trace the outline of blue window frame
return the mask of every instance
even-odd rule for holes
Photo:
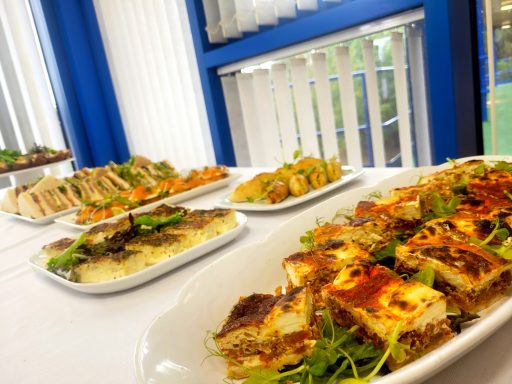
[[[478,66],[476,29],[475,0],[395,0],[391,1],[373,0],[354,0],[323,8],[314,13],[301,13],[297,19],[222,45],[213,45],[208,42],[205,30],[205,18],[201,0],[186,0],[197,59],[217,162],[235,166],[234,152],[220,80],[217,71],[218,67],[345,29],[421,7],[426,11],[424,21],[426,40],[427,83],[431,128],[431,138],[432,158],[434,163],[443,163],[448,156],[452,158],[483,153],[483,144],[480,109],[480,94],[478,88]]]

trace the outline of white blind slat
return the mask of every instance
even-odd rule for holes
[[[168,35],[172,42],[169,52],[173,54],[172,59],[167,60],[167,67],[172,78],[176,80],[171,87],[171,91],[178,102],[177,107],[179,111],[177,115],[180,119],[174,126],[165,128],[174,130],[174,136],[183,130],[188,135],[188,147],[183,148],[186,154],[184,166],[193,166],[197,167],[202,165],[216,163],[203,94],[197,62],[194,50],[189,48],[193,46],[192,35],[188,21],[187,10],[185,2],[171,2],[164,0],[159,0],[166,6],[169,31]],[[190,156],[190,152],[195,152],[195,162],[187,160]],[[181,32],[177,34],[176,28]],[[179,88],[181,92],[175,92]]]
[[[253,72],[253,78],[255,97],[255,105],[259,118],[259,130],[264,146],[260,149],[264,152],[266,165],[273,166],[283,161],[283,155],[280,143],[280,138],[275,109],[273,96],[270,81],[269,70],[265,69],[258,69]]]
[[[296,16],[296,4],[295,0],[275,0],[275,6],[276,14],[278,18],[295,18]]]
[[[401,152],[402,166],[410,167],[414,166],[414,161],[413,156],[410,124],[409,113],[408,96],[404,52],[404,46],[402,33],[397,32],[393,32],[391,36],[392,51],[392,55],[394,67],[393,71],[394,75],[395,91],[398,119],[400,148]]]
[[[219,9],[220,15],[220,26],[222,30],[223,36],[226,38],[238,38],[242,36],[242,33],[238,30],[238,26],[236,20],[236,10],[234,0],[223,0],[218,2]]]
[[[419,166],[431,165],[432,161],[430,147],[430,139],[428,121],[427,109],[426,90],[424,74],[423,48],[422,33],[418,28],[412,27],[407,27],[408,35],[407,40],[408,44],[410,76],[411,81],[412,101],[414,113],[414,120],[415,138],[418,162]]]
[[[329,158],[333,156],[339,157],[339,152],[336,134],[336,130],[331,91],[326,59],[326,55],[322,52],[312,54],[312,60],[315,79],[315,86],[318,104],[318,108],[322,137],[323,155],[325,159]]]
[[[373,47],[374,49],[373,40],[363,40],[363,55],[366,79],[366,89],[368,104],[369,115],[371,135],[373,151],[374,165],[377,167],[383,167],[386,165],[385,154],[385,147],[384,143],[382,122],[381,118],[380,99],[378,90],[377,73],[376,73]]]
[[[278,21],[276,13],[274,4],[274,0],[254,0],[254,10],[256,18],[258,25],[277,25]]]
[[[232,139],[237,166],[245,167],[246,166],[251,166],[249,151],[240,101],[240,96],[235,76],[222,76],[221,80],[226,106]]]
[[[242,32],[257,32],[259,29],[254,10],[254,5],[252,0],[235,0],[236,14],[236,18],[238,25],[238,29]]]
[[[215,162],[206,116],[204,104],[200,94],[196,94],[200,88],[197,65],[192,53],[185,48],[190,45],[188,24],[182,20],[183,12],[182,5],[162,0],[156,0],[149,2],[137,0],[95,0],[95,6],[111,72],[130,151],[134,154],[140,154],[155,160],[166,158],[170,160],[178,169],[198,167]]]
[[[24,152],[36,141],[33,130],[34,120],[31,107],[31,101],[28,95],[25,78],[21,64],[22,52],[18,50],[23,50],[24,44],[16,45],[16,41],[23,41],[23,39],[17,31],[19,29],[16,23],[18,15],[12,10],[16,8],[16,4],[13,4],[14,8],[4,1],[0,1],[0,19],[3,37],[7,46],[3,47],[3,55],[7,54],[2,63],[2,89],[17,143],[20,150]]]
[[[295,99],[295,104],[300,134],[300,141],[303,155],[319,157],[320,155],[313,108],[311,95],[307,72],[306,62],[304,58],[292,58],[290,61],[291,75],[292,73],[293,92]]]
[[[159,69],[156,64],[156,59],[153,44],[154,40],[151,35],[147,15],[147,10],[151,3],[144,4],[138,0],[132,0],[133,10],[132,16],[136,22],[136,27],[132,30],[138,35],[132,37],[139,41],[141,49],[136,53],[140,58],[145,74],[147,81],[145,85],[146,94],[152,94],[154,98],[150,99],[146,98],[145,103],[153,112],[150,116],[150,124],[144,127],[145,134],[150,134],[164,121],[163,116],[164,115],[159,77],[161,76]],[[167,152],[164,144],[162,140],[154,140],[154,144],[159,158],[165,158]],[[147,147],[144,153],[147,157],[152,157],[149,152]]]
[[[252,166],[266,166],[266,161],[265,156],[262,150],[265,144],[262,140],[262,138],[258,131],[259,125],[259,118],[256,107],[254,109],[255,99],[253,84],[253,74],[247,74],[237,73],[236,78],[240,96],[240,100],[245,129],[248,145],[249,153]]]
[[[19,61],[25,82],[23,87],[26,93],[25,97],[27,102],[25,106],[27,110],[32,130],[32,135],[36,142],[45,145],[56,148],[65,148],[65,143],[56,109],[52,103],[53,98],[49,90],[38,42],[35,37],[35,30],[27,2],[10,2],[8,7],[6,8],[11,25],[15,27],[13,30],[13,37],[17,47],[18,54],[21,59]],[[33,143],[25,143],[29,145]]]
[[[27,149],[22,136],[21,131],[10,94],[8,89],[6,80],[2,66],[0,64],[0,85],[7,109],[14,132],[15,138],[18,145],[17,147],[23,152],[26,153]]]
[[[222,30],[220,26],[220,13],[218,4],[218,0],[202,0],[205,15],[206,23],[206,29],[208,37],[210,43],[222,43],[227,41],[223,34]]]
[[[274,87],[274,92],[282,144],[284,160],[290,163],[293,159],[293,155],[294,151],[300,148],[298,139],[291,94],[289,84],[287,72],[287,68],[285,64],[273,64],[271,74]]]
[[[119,108],[126,131],[128,122],[126,116],[135,106],[132,98],[123,99],[123,93],[118,90],[125,88],[131,93],[136,94],[136,79],[130,82],[124,80],[129,78],[129,69],[133,62],[126,57],[120,44],[114,44],[123,33],[121,24],[123,21],[116,18],[107,24],[104,19],[109,19],[115,12],[115,1],[105,2],[94,0],[94,4],[101,33],[104,38],[104,46],[107,57],[111,63],[113,59],[125,61],[125,65],[117,71],[111,71],[111,75],[115,90]],[[133,154],[137,141],[133,135],[125,135],[129,149]],[[139,120],[143,114],[143,111],[136,116]]]
[[[336,47],[335,52],[340,92],[341,103],[345,133],[345,140],[348,162],[351,165],[358,168],[362,166],[362,156],[358,126],[356,104],[354,90],[354,86],[352,74],[352,68],[348,47]]]
[[[297,0],[297,7],[299,10],[308,11],[316,11],[318,8],[318,0]]]

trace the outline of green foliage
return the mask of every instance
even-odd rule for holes
[[[316,343],[311,356],[305,357],[301,364],[290,370],[280,371],[262,368],[256,368],[250,369],[243,366],[237,361],[224,354],[220,349],[215,340],[215,333],[208,332],[204,342],[205,347],[211,356],[221,357],[244,370],[248,377],[241,384],[287,384],[291,382],[297,382],[301,384],[366,384],[379,372],[390,355],[398,362],[404,361],[408,352],[410,353],[410,347],[398,341],[403,321],[398,322],[392,333],[388,338],[388,348],[384,351],[378,350],[370,343],[359,343],[355,336],[358,326],[354,326],[350,329],[344,329],[335,324],[328,310],[323,310],[322,315],[322,325],[320,331],[320,338]],[[209,340],[214,342],[214,347],[208,346]],[[367,376],[361,377],[364,373]]]
[[[412,278],[422,283],[427,286],[432,288],[434,284],[435,278],[435,272],[433,268],[432,267],[428,267],[426,268],[421,270],[412,276]]]
[[[503,170],[507,172],[512,173],[512,164],[509,163],[505,161],[499,161],[494,165],[494,169],[499,170]]]
[[[250,369],[246,370],[249,376],[242,384],[284,384],[290,381],[297,381],[302,384],[312,383],[321,383],[332,384],[336,383],[338,378],[350,376],[358,378],[360,372],[368,371],[375,367],[383,355],[382,351],[377,350],[371,344],[359,343],[354,336],[357,326],[353,327],[349,330],[343,329],[334,323],[328,311],[322,311],[323,323],[321,329],[321,337],[317,342],[311,356],[304,358],[302,364],[290,371],[279,372],[267,369]]]
[[[495,237],[499,240],[503,242],[509,237],[510,233],[506,228],[500,228],[500,224],[499,219],[495,219],[492,224],[493,230],[483,241],[479,239],[474,237],[470,237],[469,242],[473,244],[477,245],[489,252],[496,255],[501,257],[507,260],[512,260],[512,244],[490,245],[489,244]]]
[[[13,165],[17,158],[21,156],[21,152],[17,150],[7,149],[4,149],[0,150],[0,161],[3,161],[9,165]]]
[[[315,245],[313,233],[313,231],[309,230],[304,234],[305,235],[300,236],[300,242],[305,250],[310,250],[314,249]]]
[[[474,169],[474,173],[479,176],[483,175],[485,173],[485,169],[486,169],[485,163],[483,163],[479,165]]]
[[[428,220],[436,218],[446,217],[451,215],[455,213],[457,207],[462,200],[457,197],[453,197],[446,203],[443,198],[437,193],[433,193],[431,196],[432,206],[432,211],[425,215],[425,219]]]
[[[461,332],[461,325],[467,322],[480,318],[480,316],[476,314],[470,313],[463,310],[461,310],[460,314],[455,314],[446,316],[449,318],[450,322],[450,326],[455,333],[458,334]]]
[[[143,215],[136,218],[133,223],[135,225],[145,226],[154,228],[166,226],[175,225],[181,222],[184,216],[178,212],[173,215],[163,218],[154,218],[148,215]]]
[[[77,255],[75,253],[80,246],[85,243],[86,238],[86,234],[82,233],[63,253],[50,259],[47,264],[47,269],[50,271],[55,273],[59,271],[59,270],[66,271],[70,270],[72,266],[76,265],[81,258]]]
[[[393,239],[386,247],[375,253],[375,257],[377,262],[380,262],[387,258],[392,258],[393,260],[396,256],[396,247],[402,243],[401,241],[397,239]]]

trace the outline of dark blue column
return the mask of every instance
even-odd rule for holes
[[[483,141],[479,83],[477,31],[476,22],[476,6],[474,0],[424,0],[424,7],[425,12],[426,62],[428,95],[432,133],[433,162],[436,164],[445,162],[447,158],[453,158],[483,154]]]

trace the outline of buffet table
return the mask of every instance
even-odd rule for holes
[[[153,319],[174,304],[181,286],[197,272],[221,256],[245,244],[261,240],[278,225],[317,203],[319,198],[298,206],[275,212],[247,212],[248,225],[236,240],[198,259],[141,286],[117,293],[98,295],[88,295],[71,290],[33,271],[26,260],[48,242],[77,233],[58,224],[38,226],[4,217],[0,217],[0,306],[0,383],[135,383],[133,354],[137,341]],[[512,321],[508,321],[503,327],[466,355],[427,381],[431,384],[468,384],[472,383],[503,384],[512,382]],[[370,185],[399,172],[398,168],[368,169],[358,180],[321,198],[329,198],[347,189]],[[230,189],[226,187],[181,204],[195,208],[210,208]],[[253,174],[254,170],[238,168],[231,171],[243,174],[244,180]]]

